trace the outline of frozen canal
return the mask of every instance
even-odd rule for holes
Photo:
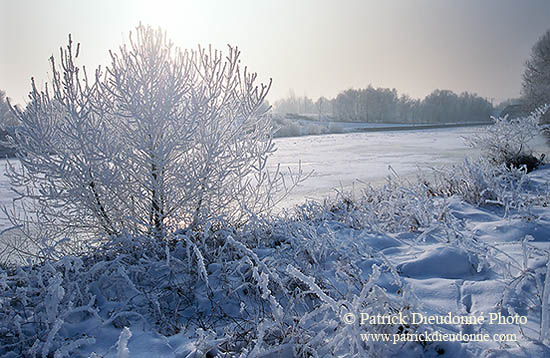
[[[313,175],[290,195],[282,205],[286,207],[302,202],[304,198],[319,199],[335,192],[333,188],[359,189],[367,183],[375,185],[383,183],[390,173],[389,166],[400,176],[413,178],[419,170],[462,162],[465,157],[479,155],[476,151],[466,145],[463,138],[477,131],[480,127],[467,127],[394,131],[353,133],[276,139],[277,151],[271,159],[272,164],[281,163],[281,168],[296,168],[299,160],[305,173],[314,170]],[[534,149],[548,151],[548,147],[541,136],[531,145]]]

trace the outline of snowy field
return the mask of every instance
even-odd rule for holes
[[[361,189],[366,184],[381,185],[389,175],[409,178],[414,181],[417,171],[459,163],[467,156],[477,157],[479,153],[465,145],[463,138],[475,132],[481,127],[460,127],[436,129],[337,134],[274,139],[278,149],[270,160],[273,167],[280,162],[282,170],[288,167],[297,170],[297,161],[301,161],[303,172],[314,172],[309,179],[295,190],[283,203],[282,207],[290,207],[301,202],[305,199],[320,199],[335,193],[335,189],[343,190]],[[540,137],[530,145],[539,152],[548,152],[548,146],[544,138]]]
[[[288,208],[309,198],[323,198],[335,187],[349,188],[375,184],[363,197],[358,194],[354,201],[313,202],[298,207],[292,215],[267,222],[253,220],[245,228],[193,233],[184,232],[166,244],[135,237],[129,242],[115,242],[102,258],[69,257],[35,269],[21,269],[9,275],[0,270],[0,320],[7,328],[0,327],[0,355],[18,358],[22,341],[32,357],[134,358],[251,357],[262,358],[291,357],[488,357],[493,358],[550,357],[550,300],[550,165],[526,175],[503,173],[482,166],[470,165],[446,174],[427,186],[414,184],[417,171],[463,163],[465,157],[477,154],[465,146],[461,138],[477,128],[465,128],[330,135],[277,139],[278,150],[271,163],[294,167],[300,159],[304,171],[316,171],[283,205]],[[544,140],[540,137],[533,147],[545,149]],[[400,183],[384,181],[389,174]],[[4,193],[8,186],[4,179],[0,184]],[[3,194],[2,202],[9,202],[10,194]]]

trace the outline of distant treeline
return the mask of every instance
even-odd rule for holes
[[[369,85],[366,89],[350,89],[342,92],[332,99],[321,97],[315,102],[306,96],[298,97],[291,93],[287,98],[276,101],[273,106],[275,112],[282,113],[300,113],[314,114],[321,119],[329,119],[342,121],[384,123],[447,123],[470,122],[484,122],[489,120],[493,110],[492,104],[485,99],[475,94],[464,92],[458,95],[450,90],[436,90],[421,100],[412,98],[407,95],[399,95],[396,89],[380,88],[375,88]]]

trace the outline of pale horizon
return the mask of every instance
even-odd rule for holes
[[[129,33],[140,23],[163,27],[176,46],[183,48],[212,44],[214,48],[226,50],[227,44],[238,46],[242,52],[242,63],[258,74],[259,80],[266,82],[272,77],[273,85],[268,100],[272,102],[288,95],[291,89],[298,96],[306,95],[314,99],[323,96],[330,98],[349,88],[363,88],[369,86],[391,88],[415,98],[422,98],[436,89],[448,89],[457,93],[468,91],[497,102],[519,96],[524,63],[528,59],[533,45],[550,25],[550,2],[534,0],[518,2],[506,0],[472,1],[345,1],[341,2],[305,1],[294,3],[289,1],[267,2],[162,1],[151,3],[143,1],[89,2],[57,1],[53,4],[32,0],[14,2],[1,0],[0,36],[0,87],[14,103],[25,104],[30,87],[30,78],[34,77],[40,88],[51,76],[48,59],[53,53],[57,58],[60,46],[65,46],[70,32],[75,42],[81,42],[81,63],[90,70],[109,63],[108,49],[115,50],[127,40]]]

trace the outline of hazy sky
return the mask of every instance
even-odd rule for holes
[[[532,45],[550,26],[550,0],[386,0],[340,1],[300,0],[196,1],[62,0],[58,1],[0,0],[0,87],[17,103],[25,103],[30,86],[30,77],[34,76],[40,86],[49,79],[48,57],[53,54],[58,55],[59,47],[66,44],[68,33],[72,33],[74,41],[81,42],[81,63],[91,69],[100,64],[108,64],[108,49],[115,49],[126,40],[129,32],[141,22],[164,28],[176,45],[185,48],[206,43],[225,50],[227,43],[239,46],[242,51],[242,61],[263,80],[273,78],[274,83],[269,97],[272,101],[288,94],[291,88],[298,95],[306,94],[314,99],[322,95],[332,97],[343,89],[365,87],[369,85],[394,88],[413,97],[421,98],[437,88],[459,92],[467,90],[498,101],[519,95],[523,64],[530,54]]]

